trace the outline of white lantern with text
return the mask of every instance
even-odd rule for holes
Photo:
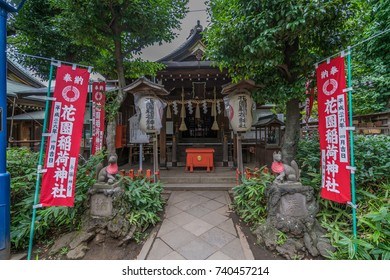
[[[225,108],[232,128],[234,132],[245,132],[251,129],[253,118],[252,114],[252,110],[254,102],[249,93],[245,91],[242,91],[237,93],[233,93],[224,98]]]
[[[139,96],[139,98],[135,98],[135,102],[137,109],[139,117],[139,125],[140,129],[146,133],[158,133],[162,126],[162,121],[163,111],[166,104],[160,99],[155,96],[151,95],[147,95],[143,96]]]

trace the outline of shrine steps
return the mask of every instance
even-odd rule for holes
[[[164,184],[164,190],[169,191],[202,191],[200,190],[206,191],[204,190],[211,191],[231,191],[234,186],[237,184],[233,183],[215,184],[208,184],[204,183],[198,184],[193,184],[195,183],[188,184],[166,183],[168,184]]]
[[[235,172],[232,168],[226,167],[215,167],[215,171],[207,172],[205,168],[195,168],[193,172],[185,171],[185,167],[172,167],[167,170],[161,170],[160,179],[164,186],[164,189],[169,190],[230,190],[236,185],[236,181]]]
[[[231,177],[213,176],[213,175],[212,171],[209,176],[200,175],[198,176],[190,176],[194,174],[189,174],[189,175],[185,177],[177,176],[170,177],[162,175],[160,179],[162,183],[167,184],[229,184],[237,182],[235,177]]]

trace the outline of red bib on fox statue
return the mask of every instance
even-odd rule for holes
[[[116,164],[111,164],[107,166],[107,173],[112,174],[110,175],[114,175],[118,173],[118,165]]]
[[[271,168],[273,172],[278,173],[282,173],[280,172],[284,171],[284,167],[282,162],[273,162]]]

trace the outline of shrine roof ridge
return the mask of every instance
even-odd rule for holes
[[[124,93],[125,92],[129,92],[134,94],[138,92],[149,91],[154,93],[158,95],[169,95],[169,92],[161,85],[153,82],[144,77],[141,77],[129,85],[123,88]]]
[[[176,61],[176,62],[181,61],[190,55],[191,55],[190,48],[196,44],[196,42],[201,41],[203,37],[201,33],[203,32],[203,28],[201,24],[200,26],[200,21],[198,20],[196,25],[191,31],[189,36],[184,43],[182,43],[179,47],[169,54],[160,59],[156,61],[161,63],[166,64],[166,63]]]

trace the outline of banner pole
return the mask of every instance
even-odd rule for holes
[[[88,97],[89,118],[89,126],[90,136],[88,140],[90,148],[89,150],[90,150],[89,158],[93,157],[92,156],[92,148],[93,142],[92,144],[93,132],[93,118],[92,114],[93,108],[92,96],[92,92],[93,84],[89,84]],[[87,139],[85,139],[84,143],[84,147],[87,140]]]
[[[45,141],[45,137],[42,135],[40,148],[40,152],[38,166],[36,183],[35,190],[33,210],[32,217],[31,227],[30,232],[30,236],[28,252],[28,260],[31,260],[31,256],[33,243],[35,225],[36,213],[36,206],[38,202],[39,189],[41,177],[41,173],[43,158],[43,153]],[[47,97],[45,107],[45,114],[43,128],[43,133],[45,133],[46,132],[47,122],[49,110],[49,105],[50,101],[49,99],[51,91],[51,85],[53,74],[53,70],[54,66],[52,61],[50,68],[49,80],[47,93]]]
[[[351,171],[351,186],[352,206],[353,226],[354,246],[356,252],[357,246],[356,242],[357,236],[357,226],[356,207],[355,184],[355,173],[354,169],[355,165],[354,152],[354,135],[352,130],[349,130],[350,142],[350,149]],[[348,90],[349,114],[349,126],[352,126],[353,120],[352,94],[352,82],[351,59],[351,48],[352,47],[348,46],[348,54],[347,58],[348,66],[348,87],[351,90]]]

